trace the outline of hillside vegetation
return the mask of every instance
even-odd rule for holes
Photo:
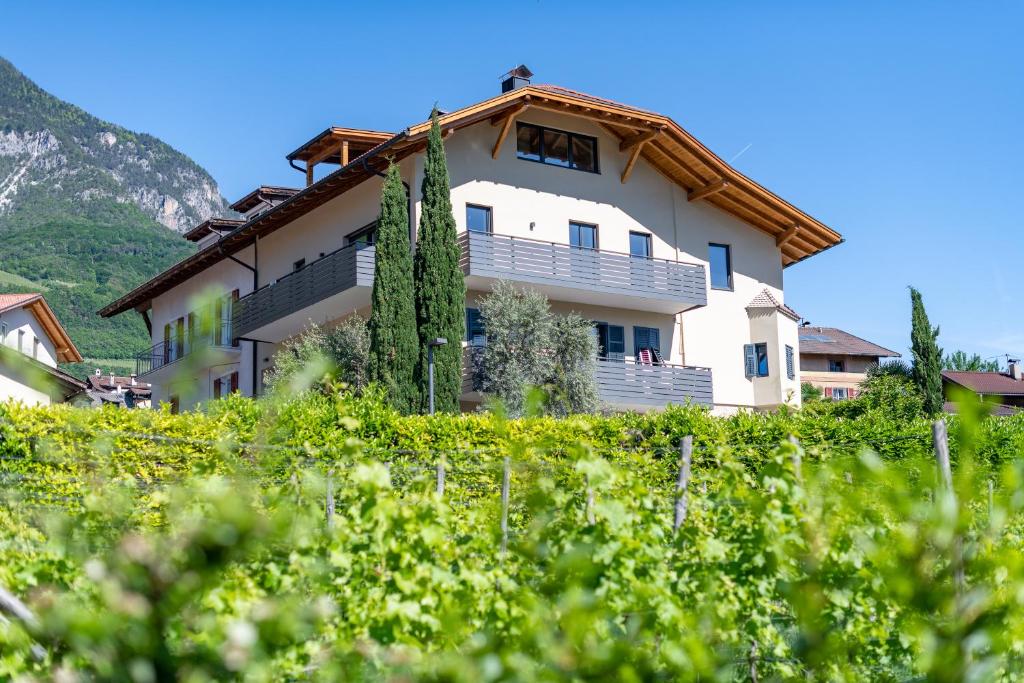
[[[916,416],[920,406],[872,397],[773,414],[716,418],[697,408],[674,408],[658,415],[504,420],[495,414],[400,417],[371,392],[359,400],[339,392],[289,392],[257,402],[235,395],[200,412],[177,416],[155,411],[0,408],[0,472],[6,504],[0,508],[0,584],[25,600],[36,621],[0,623],[0,677],[71,675],[110,680],[431,680],[435,681],[690,680],[1013,680],[1022,674],[1024,567],[1022,558],[1024,418],[985,418],[979,405],[967,405],[949,424],[956,496],[941,483],[932,456],[931,423]],[[693,469],[679,496],[680,439],[693,435]],[[445,473],[443,494],[438,492],[438,464]]]
[[[191,252],[192,245],[143,215],[132,205],[108,204],[97,218],[69,217],[7,232],[2,235],[3,248],[0,252],[0,270],[16,277],[0,281],[0,292],[41,291],[84,356],[104,358],[128,358],[151,343],[140,316],[128,313],[111,319],[99,318],[96,311]]]

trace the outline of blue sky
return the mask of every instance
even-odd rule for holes
[[[1024,181],[1024,41],[1020,40],[1024,3],[811,2],[755,3],[557,2],[526,0],[516,3],[346,3],[214,2],[142,3],[6,2],[0,26],[0,53],[49,91],[121,126],[158,135],[208,169],[231,200],[260,183],[296,185],[302,181],[283,156],[329,124],[396,131],[425,117],[434,102],[451,109],[495,94],[500,73],[522,61],[536,73],[535,81],[560,84],[668,114],[737,168],[844,234],[847,243],[786,270],[786,301],[816,325],[838,326],[904,353],[909,345],[909,284],[920,289],[945,349],[1024,357],[1024,325],[1021,302],[1023,220],[1017,211]]]

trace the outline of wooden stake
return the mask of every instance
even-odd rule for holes
[[[680,466],[677,480],[674,522],[673,529],[676,533],[686,519],[688,505],[688,486],[691,472],[693,435],[687,435],[682,438],[680,449]]]
[[[751,642],[751,646],[748,658],[750,679],[752,683],[758,683],[759,679],[758,675],[757,660],[757,653],[758,649],[756,640]]]
[[[436,494],[443,497],[445,490],[445,456],[442,454],[436,466]]]
[[[510,486],[510,459],[507,455],[504,459],[501,495],[501,519],[500,523],[501,529],[501,555],[503,559],[506,554],[508,541],[508,517]]]
[[[333,519],[335,510],[334,490],[333,485],[333,470],[329,470],[327,474],[326,483],[326,522],[328,530],[333,529],[334,521]]]
[[[947,429],[945,421],[940,419],[933,421],[932,428],[934,452],[938,467],[945,487],[952,498],[954,505],[958,511],[958,505],[952,479]],[[957,534],[954,541],[952,564],[954,571],[954,580],[958,594],[962,594],[965,581],[964,575],[962,538]]]

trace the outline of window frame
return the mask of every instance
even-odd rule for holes
[[[754,343],[755,372],[754,377],[766,377],[770,376],[770,357],[768,351],[768,345],[766,341],[761,343]],[[762,356],[762,349],[765,368],[763,374],[761,371],[761,365],[760,360]]]
[[[582,221],[574,220],[569,220],[568,224],[569,230],[569,243],[570,247],[579,249],[596,251],[600,249],[600,234],[599,225]],[[594,247],[588,247],[581,245],[572,245],[572,234],[574,226],[580,228],[592,228],[594,233]]]
[[[844,360],[840,359],[836,360],[836,359],[828,359],[829,367],[829,373],[839,373],[846,372],[845,368],[845,364]]]
[[[543,164],[549,166],[588,173],[600,174],[599,144],[598,137],[526,122],[517,122],[516,133],[516,158],[520,160]],[[545,132],[567,135],[567,165],[545,161],[544,136]],[[593,170],[574,166],[573,151],[573,139],[586,140],[593,143],[593,156],[594,166]],[[539,148],[538,153],[539,159],[531,159],[521,155],[518,144],[520,131],[524,128],[532,128],[538,131]]]
[[[466,329],[465,340],[469,346],[474,347],[486,346],[486,331],[479,308],[472,306],[465,306],[465,323]],[[473,334],[474,325],[471,323],[476,322],[476,327],[481,334]]]
[[[636,258],[653,259],[653,241],[651,233],[643,231],[631,230],[630,229],[628,237],[628,247],[630,258]],[[643,237],[647,246],[646,250],[649,252],[645,255],[634,254],[632,250],[633,236]]]
[[[709,249],[708,258],[708,281],[711,289],[719,291],[734,291],[734,285],[733,266],[731,254],[731,244],[708,242]],[[713,264],[711,257],[711,250],[714,248],[721,248],[725,250],[728,285],[725,287],[715,286],[712,268]]]
[[[605,321],[593,321],[598,340],[597,358],[602,361],[621,362],[625,362],[625,327],[621,325],[612,324]],[[621,336],[621,340],[615,340],[615,344],[621,344],[621,351],[611,351],[612,342],[612,332],[613,328]]]
[[[354,246],[358,249],[362,249],[371,246],[375,246],[377,235],[378,221],[374,220],[350,233],[345,236],[345,246]],[[366,242],[360,246],[357,240],[366,235],[372,235],[373,239],[372,242]]]
[[[307,264],[306,259],[307,258],[303,257],[293,262],[292,267],[293,265],[293,272],[297,272],[303,269]]]
[[[494,233],[493,218],[493,207],[485,205],[466,202],[465,208],[466,206],[466,231],[481,234],[486,234],[490,235]],[[469,215],[470,209],[477,209],[485,211],[487,216],[487,225],[485,231],[474,230],[470,228]]]
[[[649,336],[651,331],[653,331],[657,344],[653,346],[642,347],[645,348],[649,348],[655,351],[660,355],[661,354],[660,335],[660,328],[647,325],[633,325],[634,358],[638,358],[641,348],[638,343],[639,331],[642,330],[646,330]]]

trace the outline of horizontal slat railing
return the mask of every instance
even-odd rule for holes
[[[463,269],[466,274],[540,284],[634,296],[671,300],[690,305],[706,305],[706,290],[705,271],[702,265],[633,256],[599,250],[575,248],[567,245],[488,233],[466,232],[461,235]]]
[[[664,406],[668,404],[683,404],[688,400],[695,404],[709,405],[713,403],[711,370],[707,368],[667,365],[656,366],[609,360],[598,360],[595,376],[602,400],[610,404]]]
[[[373,286],[375,250],[373,246],[349,245],[327,255],[239,299],[234,306],[234,322],[238,335],[242,336],[263,326],[357,285]]]

